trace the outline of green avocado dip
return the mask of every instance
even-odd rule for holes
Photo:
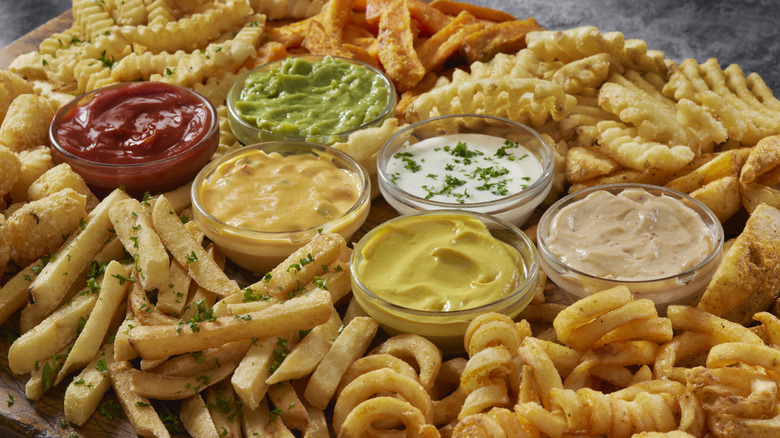
[[[329,56],[314,61],[304,58],[287,58],[276,67],[250,74],[234,107],[243,119],[264,131],[281,136],[302,138],[337,134],[357,128],[378,118],[388,106],[391,91],[383,78],[367,67]]]

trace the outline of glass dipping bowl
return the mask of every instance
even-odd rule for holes
[[[456,210],[440,210],[401,216],[390,220],[376,227],[365,235],[354,247],[350,262],[353,294],[359,305],[372,317],[379,321],[384,331],[389,334],[412,333],[420,335],[432,341],[445,353],[458,353],[464,350],[463,337],[470,322],[474,317],[486,312],[498,312],[513,318],[526,308],[533,297],[538,281],[539,268],[536,251],[532,242],[520,229],[505,221],[486,214]],[[484,223],[492,236],[514,248],[519,252],[525,273],[525,277],[514,291],[488,304],[462,310],[448,311],[433,311],[419,310],[399,305],[378,296],[367,287],[360,277],[360,265],[364,262],[363,247],[382,231],[383,227],[413,216],[424,217],[437,217],[441,215],[456,215],[474,218]]]
[[[493,215],[520,227],[550,192],[553,182],[554,159],[552,149],[548,142],[530,127],[507,119],[485,115],[461,114],[444,116],[425,120],[409,125],[395,134],[381,149],[377,158],[378,181],[379,189],[386,200],[401,214],[440,209],[459,209]],[[483,134],[516,142],[527,149],[537,159],[541,166],[541,176],[530,184],[524,190],[492,200],[481,202],[442,202],[413,194],[393,182],[393,175],[389,175],[388,164],[392,157],[404,147],[407,152],[411,146],[423,140],[452,134]]]
[[[194,143],[188,148],[168,157],[155,160],[125,164],[113,164],[94,160],[76,155],[67,150],[61,140],[58,130],[64,118],[69,115],[78,107],[85,105],[94,99],[99,93],[132,93],[135,87],[142,87],[149,82],[130,82],[107,86],[79,96],[59,109],[55,115],[49,127],[49,139],[54,160],[59,163],[68,163],[74,171],[81,175],[92,190],[100,197],[123,185],[127,192],[134,196],[142,196],[145,192],[159,193],[174,189],[188,183],[210,159],[216,150],[219,142],[218,114],[213,104],[203,96],[187,88],[171,84],[153,83],[154,85],[189,95],[198,101],[210,116],[210,122],[204,127],[205,133],[200,140]]]
[[[319,233],[328,232],[338,233],[347,239],[360,227],[368,216],[370,205],[370,182],[367,173],[361,165],[344,153],[329,147],[312,143],[279,141],[252,145],[234,151],[210,163],[199,172],[193,183],[191,194],[194,219],[209,239],[231,260],[238,265],[257,274],[268,272],[296,250],[305,244]],[[203,205],[202,196],[203,185],[221,166],[229,164],[258,151],[269,154],[276,153],[285,156],[307,154],[330,160],[332,164],[355,175],[360,184],[357,199],[350,209],[344,214],[320,225],[305,229],[293,229],[282,231],[265,231],[231,225],[217,218]]]
[[[562,291],[567,298],[573,302],[597,292],[622,285],[628,287],[636,299],[648,298],[654,301],[658,310],[664,312],[667,306],[673,304],[689,304],[695,301],[707,287],[721,260],[724,237],[722,225],[713,212],[702,203],[683,193],[663,187],[643,184],[613,184],[591,187],[568,195],[555,203],[542,215],[537,230],[537,243],[542,268],[545,273]],[[575,269],[557,257],[550,249],[547,242],[552,220],[561,209],[588,196],[591,193],[602,190],[616,195],[626,189],[643,189],[653,196],[666,196],[676,200],[692,210],[700,217],[711,234],[712,250],[702,261],[692,268],[680,273],[647,280],[627,280],[598,277]]]
[[[273,61],[257,67],[244,75],[235,82],[229,91],[227,101],[229,124],[237,139],[245,145],[262,142],[283,140],[290,141],[305,141],[327,145],[346,141],[351,133],[371,127],[381,126],[385,120],[395,116],[396,92],[393,83],[384,73],[369,65],[353,59],[326,55],[302,55]],[[256,73],[277,70],[288,60],[292,58],[298,58],[314,62],[320,61],[327,56],[364,68],[381,81],[387,88],[387,99],[381,112],[378,116],[358,127],[348,130],[304,137],[284,135],[263,130],[242,118],[236,106],[250,77]]]

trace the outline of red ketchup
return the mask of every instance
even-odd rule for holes
[[[185,88],[160,82],[136,82],[107,87],[85,95],[66,105],[54,119],[50,132],[55,159],[68,162],[96,191],[105,193],[119,186],[125,186],[129,192],[138,193],[170,190],[189,181],[212,155],[218,143],[218,134],[216,110],[205,98]]]
[[[176,155],[196,144],[204,138],[212,122],[210,113],[201,100],[182,89],[158,82],[139,82],[130,84],[126,87],[109,89],[96,93],[88,103],[75,107],[64,115],[57,130],[58,139],[63,148],[74,155],[93,161],[112,164],[125,164],[155,161]]]

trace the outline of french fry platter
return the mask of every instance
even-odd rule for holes
[[[380,335],[366,339],[378,323],[347,308],[351,323],[343,325],[328,345],[367,343],[353,359],[368,353],[397,354],[401,347],[418,346],[414,383],[404,383],[403,400],[378,397],[384,409],[406,409],[424,388],[430,408],[443,409],[446,392],[439,390],[441,400],[429,401],[437,371],[465,392],[446,422],[432,426],[433,413],[417,407],[403,421],[412,436],[464,436],[559,436],[571,432],[621,436],[658,429],[679,437],[698,436],[707,430],[715,436],[778,436],[780,420],[780,322],[777,318],[780,269],[778,239],[780,232],[780,105],[767,80],[749,70],[705,60],[672,60],[628,31],[623,34],[588,24],[555,33],[534,20],[534,12],[515,17],[499,10],[443,0],[434,3],[411,0],[352,0],[266,2],[251,0],[237,13],[232,1],[180,0],[126,1],[147,8],[136,16],[124,2],[75,0],[73,8],[0,51],[0,69],[12,69],[36,84],[35,92],[63,105],[71,97],[109,83],[141,79],[183,83],[219,103],[238,74],[283,54],[312,53],[353,57],[382,67],[399,89],[399,125],[447,113],[483,111],[529,124],[543,134],[556,150],[556,182],[547,206],[564,193],[604,183],[631,182],[665,185],[689,194],[715,211],[729,239],[720,280],[725,284],[743,274],[755,281],[736,285],[762,299],[743,298],[746,304],[718,296],[727,286],[716,287],[703,304],[723,319],[696,308],[677,307],[660,317],[651,303],[636,301],[620,287],[571,307],[550,281],[523,317],[538,317],[533,326],[487,315],[472,325],[467,356],[436,364],[436,372],[428,369],[426,345]],[[59,383],[41,391],[39,363],[17,352],[29,347],[18,341],[21,327],[65,331],[77,321],[79,309],[95,307],[95,295],[74,296],[69,315],[48,329],[35,305],[13,314],[0,329],[0,436],[85,437],[166,436],[158,419],[183,418],[196,436],[240,436],[240,421],[219,408],[219,389],[199,390],[233,372],[234,399],[265,408],[265,424],[251,426],[272,436],[325,436],[329,435],[365,436],[360,421],[337,399],[348,386],[310,389],[307,381],[328,386],[325,366],[292,385],[296,371],[274,365],[289,376],[277,378],[267,391],[278,409],[269,410],[266,399],[255,400],[240,379],[258,379],[245,363],[250,354],[268,360],[283,346],[272,345],[264,352],[235,337],[233,353],[215,358],[217,366],[186,377],[143,373],[129,362],[138,351],[148,369],[174,369],[156,344],[170,338],[167,328],[152,322],[172,318],[155,309],[132,339],[136,351],[112,365],[96,358],[68,358],[73,371]],[[252,327],[270,327],[280,321],[301,319],[301,329],[339,327],[322,312],[339,292],[312,287],[311,292],[252,320]],[[55,45],[74,25],[112,51],[112,7],[131,45],[116,58],[75,52],[72,66],[57,58]],[[63,404],[69,382],[76,379],[111,386],[96,412],[78,426],[67,420]],[[398,214],[381,196],[373,200],[369,218],[347,245]],[[519,365],[499,378],[469,369],[467,357]],[[348,153],[356,151],[370,168],[374,154],[359,151],[366,138],[339,145]],[[224,271],[244,285],[262,282],[229,264]],[[128,288],[129,306],[147,299],[139,281]],[[488,414],[492,391],[507,392],[512,396]],[[150,208],[174,211],[181,194],[170,193],[172,206],[158,198]],[[220,6],[235,25],[218,24],[210,13]],[[115,263],[105,267],[122,283],[128,268]],[[190,324],[191,339],[206,351],[212,347]],[[236,319],[224,325],[240,327],[244,311],[222,309]],[[172,30],[146,24],[153,19],[183,26]],[[219,154],[237,148],[234,138],[220,144]],[[62,62],[66,73],[47,71],[47,64]],[[103,277],[103,290],[119,290],[119,284]],[[596,327],[600,317],[615,327],[602,333]],[[542,208],[525,227],[533,235]],[[684,352],[703,345],[709,348],[690,358]],[[386,140],[397,126],[373,132]],[[279,408],[295,394],[306,399],[307,413],[299,399]],[[225,259],[200,248],[201,258]],[[174,436],[188,436],[178,419]],[[158,233],[197,232],[175,223],[177,230]],[[403,54],[388,55],[388,40]],[[197,17],[216,29],[196,28]],[[344,266],[335,252],[329,266]],[[608,358],[625,356],[630,362],[610,362]],[[386,379],[406,382],[399,372]]]

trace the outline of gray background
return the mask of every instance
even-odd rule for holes
[[[773,89],[780,90],[780,11],[780,0],[658,0],[654,1],[622,0],[468,0],[474,3],[498,8],[515,14],[518,18],[535,17],[539,23],[549,29],[562,29],[583,25],[595,25],[602,31],[621,31],[628,38],[640,38],[646,40],[649,48],[665,51],[667,57],[678,62],[691,57],[700,62],[712,57],[717,58],[722,66],[737,62],[747,73],[758,72]],[[72,3],[68,0],[0,0],[0,48],[68,9]]]

